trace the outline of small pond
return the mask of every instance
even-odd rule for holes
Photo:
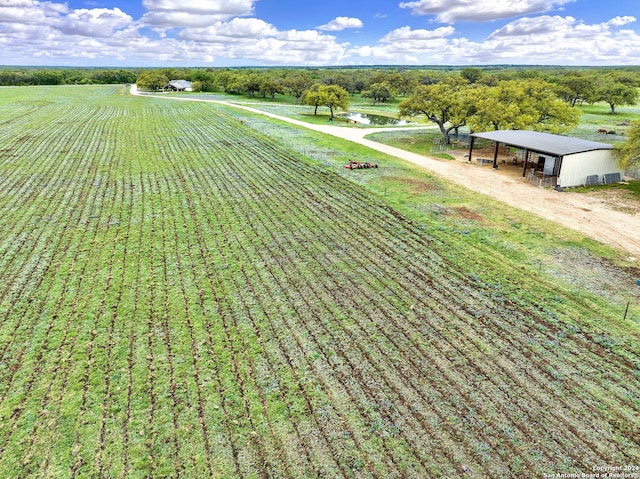
[[[366,125],[387,126],[399,126],[408,125],[409,121],[401,120],[390,117],[380,115],[350,112],[344,115],[348,120],[354,121],[360,124]]]

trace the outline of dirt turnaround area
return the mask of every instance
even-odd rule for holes
[[[358,129],[327,125],[314,125],[235,103],[213,101],[274,118],[361,144],[420,166],[450,181],[469,189],[489,196],[500,202],[508,204],[580,232],[591,238],[627,253],[629,261],[640,261],[640,202],[611,191],[587,193],[577,193],[566,190],[562,192],[534,186],[521,177],[521,171],[502,166],[495,170],[487,164],[481,166],[475,162],[469,163],[461,154],[456,161],[448,161],[417,154],[366,139],[366,135],[381,131],[399,129],[393,128]],[[132,88],[131,93],[136,94],[136,89]],[[186,99],[164,96],[173,99]]]

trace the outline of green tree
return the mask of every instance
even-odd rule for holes
[[[313,84],[313,80],[308,73],[304,72],[299,72],[288,76],[284,79],[283,84],[285,88],[288,92],[295,97],[297,102],[299,103],[304,92],[310,88]]]
[[[355,92],[354,83],[353,73],[351,72],[349,73],[340,71],[335,73],[332,75],[324,78],[323,83],[327,86],[338,86],[342,88],[348,92]]]
[[[318,88],[323,96],[322,101],[322,105],[327,106],[330,110],[331,118],[334,118],[334,110],[337,109],[348,110],[350,102],[349,92],[344,88],[337,85],[323,85]]]
[[[449,144],[449,132],[465,125],[472,106],[468,101],[468,88],[465,81],[459,78],[451,78],[446,81],[429,85],[421,85],[417,87],[413,95],[399,103],[400,117],[414,117],[423,115],[431,121],[437,124],[444,138],[445,143]]]
[[[364,98],[369,98],[373,99],[373,103],[375,106],[378,102],[383,103],[387,101],[392,100],[394,96],[393,90],[390,84],[386,82],[376,83],[370,85],[366,90],[362,91],[361,96]]]
[[[222,82],[223,88],[226,93],[235,94],[242,94],[246,93],[246,83],[244,74],[240,73],[228,73],[222,76]]]
[[[306,105],[310,105],[315,107],[314,111],[314,115],[317,115],[318,107],[324,104],[324,93],[320,91],[321,84],[315,84],[309,89],[304,92],[301,97],[301,103]]]
[[[276,94],[284,94],[284,88],[282,84],[277,80],[272,77],[267,77],[262,79],[260,83],[259,92],[264,99],[267,95],[273,100]]]
[[[34,84],[41,85],[59,85],[63,83],[63,77],[61,72],[56,70],[39,70],[33,73]]]
[[[592,75],[579,71],[572,71],[556,79],[556,91],[558,95],[572,107],[582,103],[586,101],[590,101],[595,91],[595,79]]]
[[[160,90],[165,87],[169,80],[169,79],[164,72],[157,70],[148,70],[140,73],[137,78],[136,82],[138,87],[144,89],[155,91]]]
[[[242,93],[246,93],[249,96],[254,98],[255,94],[260,92],[260,88],[262,81],[261,77],[256,73],[251,73],[242,79]]]
[[[514,130],[529,129],[559,133],[567,130],[577,125],[579,120],[579,111],[561,100],[546,81],[534,78],[526,80],[508,80],[499,82],[496,86],[485,86],[474,88],[469,96],[473,107],[473,113],[468,119],[467,125],[474,131],[497,130],[510,129]]]
[[[613,82],[605,78],[604,80],[596,90],[594,100],[606,102],[610,107],[610,114],[614,115],[616,106],[627,105],[634,105],[638,98],[638,92],[636,88],[620,83]]]
[[[211,71],[203,69],[199,69],[192,72],[190,76],[190,80],[192,81],[192,87],[193,91],[203,91],[212,92],[217,90],[219,85],[218,79],[216,75]]]
[[[473,84],[478,82],[482,76],[482,70],[479,68],[471,67],[467,67],[462,69],[460,73],[461,77],[465,79],[469,84]]]
[[[136,75],[134,71],[121,69],[120,70],[102,69],[98,69],[91,72],[86,79],[89,83],[109,84],[132,83],[136,82]]]
[[[349,94],[347,90],[337,85],[325,85],[318,84],[314,85],[302,95],[302,103],[308,105],[315,106],[314,115],[317,115],[318,106],[327,106],[330,110],[332,120],[334,117],[334,110],[339,108],[345,110],[349,109]]]
[[[631,123],[627,132],[627,140],[618,146],[615,151],[618,159],[619,166],[624,170],[634,167],[640,167],[640,120],[636,120]]]
[[[197,80],[192,82],[192,91],[197,92],[212,92],[216,91],[216,85],[213,83],[209,81],[203,80]]]

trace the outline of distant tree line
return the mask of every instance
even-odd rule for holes
[[[303,93],[315,85],[337,85],[352,95],[359,94],[364,98],[370,98],[374,104],[387,102],[413,95],[419,87],[447,83],[454,77],[463,79],[468,85],[494,87],[506,81],[519,82],[536,80],[545,81],[557,97],[573,107],[585,103],[608,102],[613,115],[617,106],[634,104],[637,98],[637,90],[640,86],[640,75],[637,67],[603,68],[581,68],[496,66],[487,68],[469,67],[457,68],[451,67],[429,68],[405,67],[295,68],[223,68],[161,69],[142,71],[138,79],[138,85],[143,88],[160,89],[171,79],[184,79],[192,81],[195,91],[220,92],[273,99],[277,95],[293,95],[298,102],[302,99]]]
[[[53,85],[80,84],[116,84],[135,83],[138,73],[138,69],[122,69],[88,68],[75,69],[71,68],[43,68],[21,67],[0,67],[0,85],[5,86]]]
[[[131,68],[74,68],[0,67],[0,85],[116,84],[137,82],[139,87],[153,90],[162,89],[169,80],[182,79],[191,81],[195,91],[220,92],[273,99],[278,95],[293,95],[298,102],[302,99],[303,93],[315,85],[337,85],[352,95],[358,94],[365,98],[370,98],[374,104],[387,102],[413,95],[419,87],[449,82],[453,77],[461,78],[469,85],[492,87],[504,81],[519,81],[537,79],[548,82],[556,95],[572,107],[586,103],[607,102],[613,115],[617,106],[633,104],[637,98],[637,90],[640,86],[640,71],[637,67],[581,68],[503,66],[475,67],[429,67],[390,66],[386,67],[232,68],[164,68],[153,69]]]
[[[424,117],[438,125],[446,143],[451,132],[465,126],[472,131],[506,129],[530,129],[560,133],[572,128],[580,121],[577,106],[601,102],[608,104],[612,115],[619,106],[636,104],[640,87],[640,67],[586,67],[578,68],[534,66],[442,67],[373,66],[371,67],[245,68],[163,68],[148,69],[0,67],[0,85],[40,85],[137,83],[139,88],[153,91],[162,90],[170,80],[182,79],[192,81],[193,91],[218,92],[255,98],[275,99],[277,95],[289,95],[298,103],[313,106],[316,115],[320,106],[328,107],[332,119],[337,109],[347,110],[352,94],[369,99],[375,104],[397,102],[399,115],[405,117]],[[627,150],[621,151],[621,156],[631,163],[639,162],[638,143],[640,123],[634,122],[631,135],[636,143]]]
[[[255,68],[159,69],[141,72],[137,80],[139,87],[154,90],[162,89],[170,79],[182,78],[192,81],[194,91],[220,92],[257,97],[275,99],[276,95],[291,95],[297,102],[314,106],[316,115],[319,106],[327,106],[333,118],[335,108],[348,108],[348,94],[371,99],[374,105],[400,99],[400,114],[404,116],[422,115],[438,124],[447,142],[450,131],[466,125],[473,130],[488,129],[512,129],[533,128],[556,132],[566,131],[577,124],[578,115],[573,107],[586,103],[607,102],[613,115],[617,106],[634,104],[637,99],[640,80],[637,68],[591,68],[571,69],[556,67],[462,67],[419,68],[403,67],[337,67],[333,68]]]

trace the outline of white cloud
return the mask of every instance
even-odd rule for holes
[[[90,37],[106,37],[112,35],[117,30],[129,27],[133,24],[133,19],[118,8],[110,9],[99,8],[97,9],[86,9],[74,10],[53,25],[63,33],[80,35]]]
[[[392,31],[385,35],[380,41],[383,43],[393,43],[411,41],[417,42],[430,41],[436,39],[440,39],[452,35],[456,30],[452,27],[443,27],[432,30],[426,30],[422,29],[412,30],[409,26],[405,26]]]
[[[448,48],[448,42],[446,38],[454,33],[454,27],[444,27],[433,30],[413,30],[408,26],[391,31],[382,38],[377,46],[355,47],[348,52],[350,56],[362,57],[372,63],[406,63],[410,64],[429,63],[441,52]]]
[[[620,64],[637,63],[637,57],[631,58],[634,52],[640,51],[640,36],[632,31],[617,31],[611,28],[616,22],[607,22],[589,25],[579,22],[572,17],[548,16],[519,19],[495,31],[481,44],[464,44],[464,49],[474,49],[480,62],[488,60],[494,63],[519,58],[521,62],[537,64],[585,65],[590,64]],[[457,47],[456,51],[458,55],[472,56]]]
[[[495,31],[489,36],[489,40],[493,40],[503,38],[526,37],[538,44],[542,36],[546,36],[545,42],[549,39],[548,35],[555,37],[561,37],[567,34],[573,28],[576,21],[573,17],[547,16],[542,16],[538,17],[530,17],[517,20],[510,23]]]
[[[635,17],[630,16],[626,16],[622,17],[618,16],[610,20],[610,21],[606,23],[613,26],[621,26],[633,23],[637,20]]]
[[[196,1],[183,8],[181,4],[158,0],[147,0],[145,5],[153,9],[139,22],[117,8],[109,9],[102,8],[70,10],[66,5],[24,0],[0,0],[0,63],[18,63],[65,64],[110,64],[156,65],[164,63],[201,64],[212,62],[219,57],[257,64],[316,65],[339,64],[344,58],[347,45],[338,43],[335,37],[315,30],[278,30],[275,26],[256,18],[242,18],[237,15],[250,13],[255,2],[251,0],[219,1]],[[157,30],[161,36],[150,34],[141,28],[147,25]],[[162,35],[161,25],[165,25],[167,35]],[[148,21],[157,14],[153,22]],[[184,24],[190,28],[180,28]]]
[[[447,37],[453,34],[455,30],[453,27],[444,27],[433,30],[418,29],[414,30],[406,26],[391,31],[382,38],[377,46],[368,46],[352,48],[349,52],[350,54],[370,59],[374,62],[389,62],[396,63],[400,62],[415,63],[424,62],[425,56],[447,47]]]
[[[362,28],[364,25],[362,21],[358,18],[342,17],[337,17],[330,22],[324,25],[316,27],[320,30],[329,31],[341,31],[347,29],[355,29]]]
[[[365,28],[358,18],[338,17],[317,29],[279,30],[277,25],[250,16],[257,0],[196,0],[186,5],[166,0],[144,0],[149,11],[140,19],[135,19],[118,8],[92,8],[72,9],[65,3],[30,0],[0,0],[0,64],[101,64],[142,66],[168,64],[201,65],[215,61],[240,64],[293,65],[385,64],[491,64],[502,63],[588,65],[639,64],[640,35],[628,26],[637,20],[631,16],[617,16],[601,23],[587,24],[570,16],[524,16],[498,28],[483,40],[469,39],[452,26],[428,29],[405,26],[380,35],[377,42],[351,45],[328,33],[349,28]],[[416,14],[440,15],[439,20],[453,19],[463,5],[469,13],[490,9],[492,15],[524,11],[528,8],[556,8],[570,0],[522,0],[508,2],[504,0],[424,0],[402,3],[403,8],[412,8]]]
[[[137,27],[133,19],[118,8],[110,9],[103,8],[70,10],[66,4],[20,0],[0,0],[0,38],[2,38],[2,53],[0,53],[0,62],[9,63],[32,63],[34,58],[46,63],[63,64],[80,58],[97,59],[122,57],[122,47],[138,36]],[[16,8],[17,3],[23,7]]]
[[[226,15],[201,15],[188,12],[183,12],[175,11],[173,12],[150,12],[145,14],[140,21],[143,25],[159,29],[166,30],[174,28],[203,27],[209,26],[221,21],[227,20],[229,17]]]
[[[180,39],[192,42],[192,47],[204,49],[213,55],[234,59],[245,59],[256,63],[296,65],[313,65],[336,64],[344,57],[346,46],[337,43],[335,37],[322,34],[315,30],[295,30],[279,31],[272,25],[258,19],[242,19],[236,18],[228,22],[220,22],[215,25],[205,28],[183,30],[179,35]]]
[[[266,38],[256,44],[237,51],[242,57],[268,64],[277,65],[330,65],[339,64],[344,57],[345,47],[330,39],[327,41],[324,36],[319,36],[313,41],[300,41],[301,35],[288,33],[279,38]]]
[[[547,12],[561,7],[565,4],[573,2],[577,0],[419,0],[400,3],[400,7],[410,9],[414,15],[434,15],[439,23],[455,23],[461,21],[481,22]]]
[[[28,8],[34,6],[37,2],[30,0],[0,0],[0,8],[11,7],[24,8]]]
[[[355,47],[348,51],[349,58],[354,62],[383,63],[398,63],[403,61],[416,64],[499,64],[506,63],[560,65],[586,65],[637,64],[640,47],[640,36],[635,31],[615,29],[632,21],[631,17],[625,17],[622,21],[618,17],[606,22],[588,25],[578,21],[572,17],[550,16],[520,18],[495,31],[483,41],[473,41],[466,38],[453,37],[453,29],[415,30],[405,27],[393,30],[379,40],[378,45]]]
[[[278,32],[274,26],[257,18],[235,18],[228,22],[218,22],[211,26],[204,28],[190,28],[182,30],[179,35],[180,39],[196,41],[206,43],[214,43],[231,42],[243,40],[251,40],[276,35]]]
[[[255,0],[191,0],[187,2],[179,2],[171,0],[144,0],[143,4],[148,11],[141,20],[144,24],[163,28],[184,27],[201,27],[213,25],[217,22],[227,20],[234,17],[252,15]]]
[[[454,33],[455,29],[451,27],[444,27],[433,30],[413,30],[409,27],[401,27],[388,33],[380,39],[378,46],[372,46],[356,47],[350,50],[348,54],[369,59],[373,62],[410,63],[430,63],[430,58],[442,51],[447,49],[448,43],[446,38]]]
[[[288,42],[304,44],[307,43],[311,44],[326,41],[334,41],[336,37],[321,34],[314,30],[305,30],[301,31],[297,30],[290,30],[278,33],[278,39]]]
[[[173,12],[177,11],[181,12],[206,15],[224,15],[228,17],[237,16],[248,15],[253,12],[253,6],[256,0],[190,0],[187,2],[178,2],[174,0],[143,0],[144,7],[149,11],[154,11],[163,12],[161,11]]]
[[[23,23],[32,24],[45,23],[60,16],[68,12],[67,4],[59,4],[48,2],[41,2],[25,0],[0,0],[0,24],[7,23]]]

